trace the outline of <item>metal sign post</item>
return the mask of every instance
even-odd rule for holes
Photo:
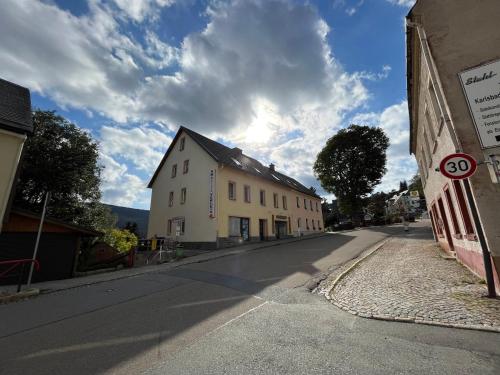
[[[27,282],[27,286],[28,288],[31,284],[32,277],[36,258],[38,250],[39,244],[45,218],[46,210],[48,202],[50,198],[50,192],[47,192],[45,198],[43,209],[38,231],[34,250],[31,265]]]
[[[451,179],[458,180],[462,179],[464,183],[467,198],[471,211],[478,238],[482,249],[483,259],[488,290],[488,297],[492,298],[496,298],[496,294],[490,253],[488,247],[481,224],[478,212],[472,193],[469,180],[469,177],[475,173],[477,166],[476,160],[470,155],[462,153],[457,153],[446,156],[441,162],[439,166],[440,172],[445,176]]]

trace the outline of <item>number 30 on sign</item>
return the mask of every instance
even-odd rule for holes
[[[467,154],[461,153],[457,153],[446,156],[441,162],[439,168],[441,173],[445,176],[451,179],[463,179],[467,178],[471,176],[475,173],[477,167],[477,163],[475,159],[471,156]]]

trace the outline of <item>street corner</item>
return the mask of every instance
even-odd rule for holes
[[[0,291],[0,304],[5,304],[18,301],[37,296],[40,294],[40,289],[36,288],[32,288],[28,289],[17,292],[6,290]]]
[[[485,283],[452,258],[443,256],[442,250],[429,239],[396,236],[391,238],[380,248],[338,273],[334,283],[323,290],[323,294],[336,306],[350,313],[361,317],[392,321],[418,323],[458,328],[473,329],[500,332],[500,298],[487,298],[487,289]]]

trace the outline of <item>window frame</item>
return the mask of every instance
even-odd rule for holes
[[[181,151],[182,152],[185,148],[185,137],[182,137],[180,140],[179,151]]]
[[[465,196],[463,187],[462,186],[460,180],[453,180],[452,183],[454,187],[456,200],[457,200],[462,219],[463,227],[464,227],[465,235],[468,240],[477,240],[477,237],[475,233],[475,229],[469,209],[468,203]]]
[[[262,206],[266,206],[266,191],[263,189],[261,189],[259,193],[259,197],[260,205]]]
[[[171,174],[171,178],[175,178],[177,173],[177,164],[173,164],[172,167]]]
[[[279,208],[279,202],[278,193],[273,193],[273,202],[274,208]]]
[[[173,207],[174,201],[174,191],[170,191],[169,194],[169,207]]]
[[[247,203],[251,203],[251,189],[250,185],[244,185],[244,202]],[[248,191],[248,195],[247,197],[247,193]]]
[[[299,196],[296,196],[296,202],[297,208],[300,208],[300,200]]]
[[[287,196],[285,195],[283,195],[282,198],[283,209],[285,210],[289,209],[287,207]]]
[[[228,199],[231,200],[236,201],[237,192],[236,191],[236,182],[232,181],[228,181]],[[233,186],[232,190],[233,196],[231,196],[231,186]]]
[[[180,204],[184,204],[186,203],[187,195],[187,191],[186,187],[182,187],[184,188],[181,188],[181,191]]]
[[[189,159],[185,159],[187,160],[184,160],[183,165],[183,174],[187,174],[189,171]]]

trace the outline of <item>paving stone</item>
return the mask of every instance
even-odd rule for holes
[[[472,327],[492,327],[500,330],[500,299],[483,298],[487,293],[487,288],[480,280],[458,262],[440,257],[443,253],[433,240],[419,238],[415,237],[393,237],[381,248],[360,263],[345,276],[331,291],[331,298],[336,301],[348,311],[363,316],[371,316],[381,319],[393,319]]]

